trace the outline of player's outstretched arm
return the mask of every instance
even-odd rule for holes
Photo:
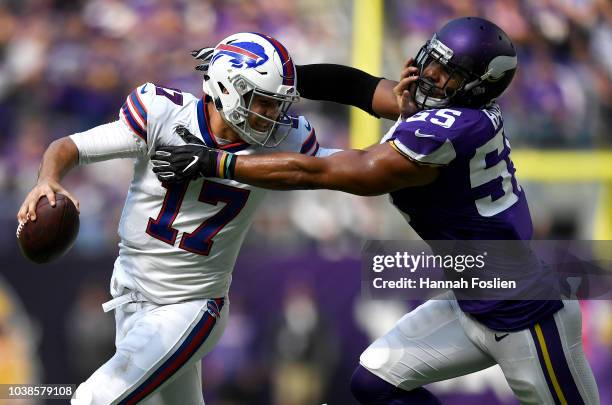
[[[55,206],[55,193],[60,193],[65,195],[72,200],[78,211],[79,207],[79,201],[60,185],[60,183],[63,177],[74,167],[78,164],[79,158],[78,150],[74,142],[68,136],[54,141],[49,146],[44,153],[39,172],[37,183],[27,196],[18,211],[17,218],[19,222],[25,222],[29,219],[33,221],[36,220],[35,208],[38,201],[41,197],[46,196],[50,202],[51,206]]]
[[[437,166],[418,163],[401,154],[391,143],[387,142],[364,150],[349,150],[336,153],[328,157],[322,158],[293,153],[278,153],[249,156],[240,156],[199,145],[167,146],[158,147],[152,160],[153,170],[161,182],[180,182],[186,179],[204,176],[225,178],[265,188],[281,190],[302,189],[332,189],[365,196],[383,194],[407,187],[425,185],[435,180],[438,174]]]
[[[375,195],[388,193],[406,187],[420,186],[431,183],[438,175],[438,166],[415,162],[399,151],[393,143],[388,142],[363,150],[350,150],[338,152],[323,158],[294,153],[280,153],[246,156],[241,156],[200,145],[158,146],[151,161],[155,173],[160,181],[171,183],[201,177],[219,177],[274,190],[323,189],[337,190],[359,195]]]
[[[435,166],[416,163],[402,155],[389,143],[371,146],[366,150],[350,150],[339,152],[325,158],[319,158],[289,153],[237,157],[233,177],[237,181],[265,188],[284,190],[295,189],[331,189],[366,196],[385,194],[402,188],[426,185],[435,180],[439,172]]]
[[[412,65],[414,61],[411,57],[406,63],[400,75],[400,82],[373,76],[358,69],[346,66],[333,64],[316,64],[296,66],[298,79],[298,90],[301,96],[309,99],[330,101],[357,107],[374,116],[396,120],[400,115],[409,116],[416,112],[416,108],[412,111],[400,111],[397,100],[415,79],[418,69]],[[415,78],[406,82],[405,79],[411,76]]]

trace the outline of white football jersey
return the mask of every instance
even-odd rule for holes
[[[159,87],[152,83],[146,83],[131,92],[120,111],[121,130],[134,136],[141,145],[140,152],[135,153],[134,177],[129,190],[119,225],[119,256],[115,263],[113,278],[119,283],[140,292],[153,302],[167,304],[193,299],[222,297],[227,294],[232,278],[232,272],[240,247],[251,224],[256,210],[265,195],[264,189],[225,179],[202,178],[182,184],[161,184],[153,172],[150,158],[158,145],[181,145],[185,143],[176,132],[176,127],[183,126],[208,145],[241,155],[277,152],[297,152],[319,157],[329,154],[334,150],[319,148],[314,130],[304,117],[291,118],[291,125],[278,130],[288,131],[287,137],[275,148],[253,146],[243,142],[225,144],[211,133],[205,99],[178,90]],[[80,151],[79,140],[72,136]]]

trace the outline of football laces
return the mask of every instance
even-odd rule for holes
[[[16,237],[19,238],[21,232],[25,224],[25,222],[19,222],[19,224],[16,231]]]

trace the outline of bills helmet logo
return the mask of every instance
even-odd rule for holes
[[[225,56],[231,58],[230,62],[233,68],[254,68],[263,64],[269,59],[265,52],[264,47],[254,42],[234,42],[229,44],[221,44],[216,48],[216,52],[211,61],[211,67],[219,59]]]

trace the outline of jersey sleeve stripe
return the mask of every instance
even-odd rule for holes
[[[146,130],[147,118],[147,113],[144,107],[138,97],[136,92],[132,92],[127,99],[128,106],[133,117],[140,125],[144,129]]]
[[[134,133],[146,142],[147,138],[146,130],[139,126],[135,119],[133,117],[126,102],[122,107],[121,112],[125,120]]]
[[[314,150],[310,155],[311,156],[315,156],[319,150],[320,147],[318,142],[316,142]]]
[[[146,127],[147,117],[147,110],[139,95],[137,90],[135,90],[129,96],[137,111],[143,120]]]
[[[146,123],[143,119],[139,114],[137,110],[133,104],[130,98],[129,97],[126,101],[126,105],[129,113],[134,120],[143,131],[146,131]]]
[[[415,161],[422,163],[440,165],[448,165],[456,158],[456,152],[451,142],[447,140],[434,151],[428,154],[423,154],[413,150],[397,139],[393,139],[388,143],[403,155]]]
[[[310,151],[316,143],[317,142],[314,128],[313,128],[310,133],[309,135],[303,143],[301,149],[300,148],[300,153],[306,153]]]

